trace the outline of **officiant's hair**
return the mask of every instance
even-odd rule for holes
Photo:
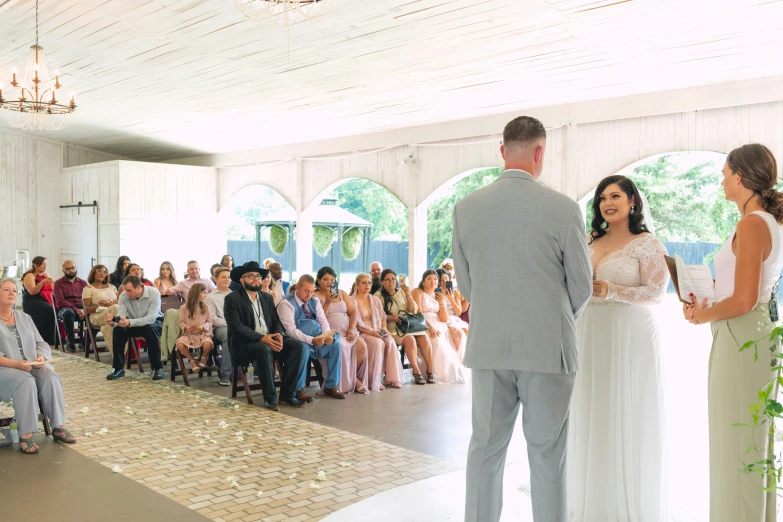
[[[504,146],[508,147],[512,145],[526,145],[535,140],[542,138],[546,139],[546,130],[542,123],[537,119],[527,116],[520,116],[508,123],[504,129],[503,136],[503,142]]]
[[[590,243],[597,239],[606,235],[608,226],[600,210],[600,196],[610,184],[617,184],[624,193],[628,196],[629,200],[633,197],[634,200],[635,212],[629,215],[629,229],[634,236],[649,231],[644,222],[644,216],[643,200],[636,186],[632,180],[622,175],[614,175],[603,179],[596,188],[592,204],[593,216],[591,224],[591,236]]]
[[[726,158],[726,163],[733,172],[739,175],[742,185],[759,196],[762,208],[767,212],[773,215],[778,223],[783,223],[783,194],[775,189],[777,182],[777,167],[774,155],[767,147],[761,144],[754,143],[744,145],[731,151]]]

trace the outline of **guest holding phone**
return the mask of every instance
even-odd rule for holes
[[[453,287],[450,274],[447,270],[441,268],[436,270],[439,276],[440,282],[440,290],[445,299],[444,301],[449,319],[449,325],[459,328],[468,336],[469,324],[459,317],[463,312],[463,299],[461,293]]]
[[[410,314],[417,314],[419,310],[410,289],[406,284],[406,277],[400,276],[399,286],[396,273],[390,269],[384,269],[381,274],[382,289],[374,295],[383,301],[384,312],[387,316],[387,325],[392,337],[397,345],[401,345],[411,366],[415,383],[421,385],[428,383],[436,383],[432,371],[432,345],[426,331],[411,333],[403,333],[398,326],[402,321],[401,315],[405,313]],[[417,348],[426,364],[427,376],[426,380],[422,377],[422,372],[419,368]]]
[[[383,390],[382,376],[385,372],[385,385],[395,388],[401,388],[403,373],[401,360],[394,339],[387,329],[387,320],[381,300],[377,297],[370,294],[373,284],[370,274],[359,274],[354,283],[355,293],[352,297],[357,307],[358,315],[357,327],[363,339],[367,345],[369,366],[368,371],[368,385],[371,391]]]
[[[316,288],[314,295],[320,300],[330,328],[338,331],[340,336],[341,360],[341,376],[338,388],[340,392],[345,393],[355,392],[360,393],[370,393],[366,385],[368,372],[367,353],[367,347],[365,342],[359,335],[357,328],[358,313],[354,302],[345,291],[339,290],[334,270],[330,267],[322,267],[318,272],[316,278]]]
[[[43,339],[50,345],[54,345],[56,337],[56,325],[53,301],[53,279],[46,274],[47,265],[45,256],[35,256],[32,261],[32,265],[22,276],[23,291],[22,302],[23,311],[30,316]]]

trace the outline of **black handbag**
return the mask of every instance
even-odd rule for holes
[[[398,315],[401,320],[401,322],[397,324],[397,329],[403,336],[409,334],[424,332],[430,329],[429,328],[423,314],[419,313],[413,314],[403,311],[401,311]]]

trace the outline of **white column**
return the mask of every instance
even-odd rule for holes
[[[423,273],[427,268],[428,249],[427,226],[427,205],[423,204],[416,207],[409,207],[409,253],[408,257],[409,261],[408,274],[410,283],[413,287],[418,283]]]
[[[302,199],[304,194],[304,180],[302,160],[296,160],[297,192],[296,208],[297,216],[296,239],[296,275],[309,274],[313,272],[312,266],[313,262],[312,250],[313,248],[313,232],[311,212],[305,210]]]
[[[563,126],[564,139],[562,141],[561,182],[562,192],[572,199],[579,200],[579,150],[578,125],[569,123]]]

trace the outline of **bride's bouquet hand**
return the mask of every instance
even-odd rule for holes
[[[607,297],[609,288],[607,281],[597,280],[593,280],[593,296],[597,298],[604,299]]]

